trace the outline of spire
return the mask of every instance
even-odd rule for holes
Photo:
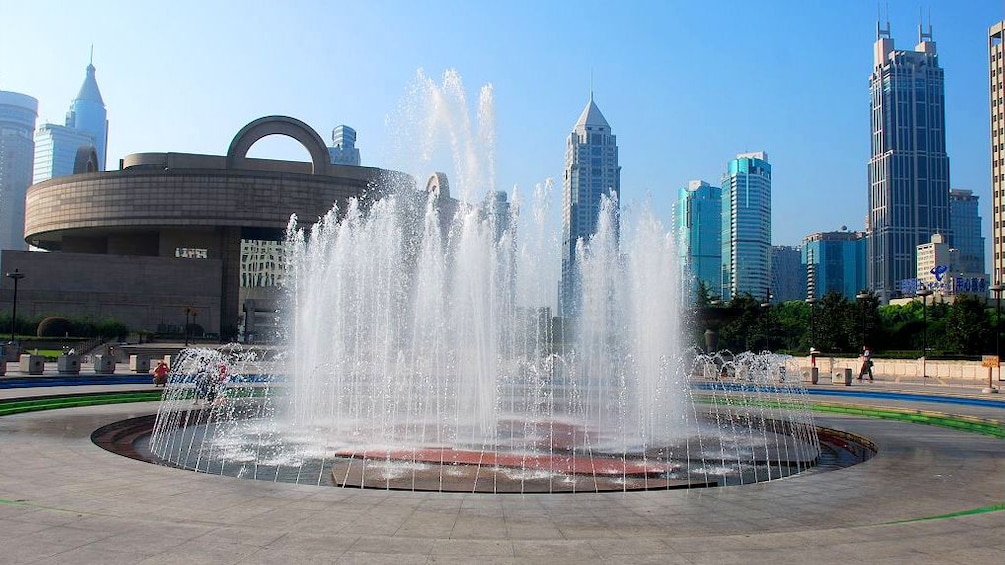
[[[576,127],[585,126],[602,126],[610,129],[609,124],[595,103],[593,97],[593,93],[591,88],[590,97],[587,106],[583,111],[576,124]]]
[[[93,47],[92,45],[91,56],[91,60],[87,66],[85,79],[77,95],[76,100],[84,100],[96,102],[103,106],[104,104],[95,77],[95,68],[93,65]]]

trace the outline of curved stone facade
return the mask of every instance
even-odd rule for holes
[[[229,338],[236,329],[242,301],[269,298],[257,290],[241,293],[241,241],[280,241],[293,213],[301,225],[314,223],[337,205],[341,208],[352,197],[374,198],[392,186],[415,185],[410,176],[378,168],[332,165],[321,137],[301,121],[283,116],[269,116],[251,122],[236,135],[225,156],[174,153],[138,153],[120,160],[120,170],[79,174],[51,179],[29,187],[25,202],[25,241],[52,254],[5,255],[3,268],[14,268],[18,262],[31,263],[36,270],[54,272],[38,262],[65,263],[74,257],[72,272],[60,277],[72,291],[117,297],[112,304],[97,304],[82,311],[75,303],[58,304],[59,289],[47,287],[49,306],[32,309],[30,288],[26,288],[27,312],[51,314],[60,309],[104,317],[117,316],[133,328],[152,330],[165,324],[163,311],[156,316],[124,315],[116,310],[124,300],[113,279],[126,276],[122,261],[103,261],[99,256],[146,257],[144,269],[160,259],[156,281],[127,290],[150,301],[166,301],[170,311],[199,307],[203,313],[199,321],[211,332]],[[247,158],[247,151],[256,141],[269,135],[286,135],[302,143],[311,155],[312,163]],[[186,303],[165,290],[190,285],[192,276],[206,280],[200,304]],[[183,269],[170,267],[187,260]]]

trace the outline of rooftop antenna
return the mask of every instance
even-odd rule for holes
[[[594,71],[592,67],[591,66],[590,79],[590,99],[591,103],[593,101],[594,81]]]
[[[923,9],[919,7],[919,25],[918,29],[919,33],[919,42],[931,41],[933,40],[932,33],[931,16],[929,7],[929,22],[927,34],[924,30],[923,13]]]
[[[93,42],[90,47],[90,54],[89,61],[89,65],[93,65]]]
[[[887,13],[886,28],[881,27],[882,15],[880,4],[877,0],[877,25],[876,23],[877,40],[885,38],[889,39],[891,36],[890,32],[889,13],[889,7],[887,3]]]

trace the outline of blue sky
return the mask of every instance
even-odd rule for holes
[[[660,218],[669,221],[671,198],[690,178],[718,182],[727,161],[740,151],[766,150],[773,166],[773,244],[797,245],[809,232],[864,228],[867,203],[866,166],[869,154],[868,84],[877,16],[876,2],[772,1],[550,2],[404,1],[221,1],[175,0],[171,2],[0,0],[0,89],[26,93],[40,99],[40,121],[60,122],[82,81],[92,42],[99,85],[109,113],[109,168],[129,152],[166,151],[224,154],[234,134],[246,123],[262,115],[287,114],[309,123],[328,141],[332,127],[342,122],[356,128],[364,165],[409,169],[415,161],[399,149],[411,141],[389,124],[420,69],[437,80],[447,69],[457,69],[472,101],[483,84],[493,85],[496,121],[496,187],[529,190],[546,179],[562,177],[565,139],[588,99],[592,81],[595,99],[618,137],[624,201],[651,199]],[[1002,1],[890,0],[888,17],[897,49],[915,46],[920,12],[930,18],[946,78],[947,127],[952,187],[973,189],[981,198],[986,240],[990,240],[990,190],[986,37],[988,26],[1004,17]],[[290,140],[274,136],[258,142],[252,156],[306,159],[306,151]],[[407,171],[422,177],[451,165],[433,161]]]

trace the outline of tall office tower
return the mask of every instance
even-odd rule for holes
[[[333,147],[328,147],[332,164],[359,166],[361,161],[359,150],[355,147],[356,137],[356,131],[352,128],[346,125],[338,125],[333,129],[332,136]]]
[[[91,167],[101,172],[106,169],[107,136],[108,128],[106,109],[95,79],[95,67],[90,62],[86,69],[86,76],[76,98],[72,101],[63,126],[52,124],[43,124],[35,134],[36,147],[41,149],[36,155],[34,165],[33,184],[52,178],[72,174],[77,170],[88,171]],[[96,156],[96,162],[88,166],[87,152],[88,146],[93,146]],[[78,156],[78,151],[83,147],[86,151]],[[83,168],[75,168],[79,163]]]
[[[992,284],[1002,284],[1005,280],[1005,20],[992,25],[989,30],[988,47],[990,74],[990,114],[992,199],[991,206],[992,213],[993,239]]]
[[[97,162],[91,168],[86,165],[92,148],[96,151],[93,138],[90,134],[69,127],[46,123],[40,126],[35,133],[35,151],[32,180],[32,185],[52,178],[82,172],[92,172],[97,169]],[[78,163],[78,159],[83,159],[83,163]]]
[[[813,290],[807,297],[819,299],[835,291],[851,301],[867,285],[866,267],[866,237],[864,232],[837,231],[839,232],[819,232],[806,236],[803,240],[801,261],[806,267],[808,279],[807,287]]]
[[[681,188],[673,205],[673,226],[677,236],[681,270],[681,287],[686,304],[692,302],[699,285],[703,285],[710,297],[719,294],[721,287],[721,213],[722,209],[721,188],[699,180],[694,180],[689,182],[687,187]]]
[[[902,285],[915,277],[917,246],[928,242],[934,233],[941,233],[952,239],[949,216],[949,161],[945,148],[945,119],[943,71],[940,67],[931,29],[926,33],[919,27],[919,42],[914,51],[895,50],[888,26],[884,30],[877,25],[877,40],[874,45],[874,68],[870,77],[871,156],[868,166],[869,189],[868,248],[868,288],[877,294],[883,303],[903,292]]]
[[[771,169],[766,152],[741,153],[728,163],[728,168],[722,179],[721,238],[721,295],[725,301],[746,293],[758,299],[769,299],[771,283]]]
[[[567,140],[563,190],[562,276],[559,301],[562,316],[573,317],[579,314],[580,297],[576,259],[576,245],[579,240],[586,241],[596,232],[602,197],[612,198],[616,207],[620,192],[620,170],[616,140],[607,121],[595,103],[591,92],[589,101],[575,125]]]
[[[981,219],[979,213],[979,197],[973,194],[971,190],[954,189],[950,191],[950,219],[953,236],[952,245],[959,251],[958,268],[968,274],[985,274],[985,250]]]
[[[24,212],[26,188],[31,184],[32,163],[34,150],[34,144],[32,136],[35,126],[38,104],[36,99],[26,95],[13,92],[0,91],[0,249],[21,250],[27,249],[24,238]]]
[[[771,251],[772,264],[771,269],[771,303],[780,303],[795,300],[802,300],[806,299],[807,275],[806,266],[801,263],[801,248],[793,246],[772,246]]]

